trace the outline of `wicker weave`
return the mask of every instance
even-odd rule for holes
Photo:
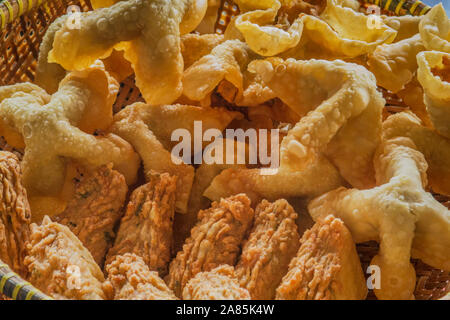
[[[59,16],[65,14],[69,5],[77,5],[83,12],[91,9],[90,2],[83,0],[57,0],[47,1],[37,8],[28,11],[30,3],[32,8],[44,0],[10,0],[8,5],[0,0],[0,11],[6,18],[5,28],[0,31],[0,85],[5,85],[34,80],[34,73],[39,50],[39,45],[48,26]],[[415,292],[416,299],[439,299],[450,291],[450,273],[432,268],[419,261],[413,261],[417,275],[417,284]],[[115,112],[134,102],[143,100],[135,84],[133,76],[123,82],[114,107]],[[238,8],[232,1],[222,0],[216,26],[216,33],[223,33],[231,18],[240,12]],[[357,245],[364,271],[366,270],[372,258],[378,252],[378,244],[374,242]],[[399,98],[385,93],[388,101],[388,111],[397,112],[406,109]],[[14,286],[19,279],[15,276],[5,282],[4,288]],[[21,289],[25,292],[17,295],[16,299],[24,299],[32,286],[26,286]],[[450,199],[436,194],[437,200],[450,207]],[[10,289],[2,291],[0,287],[0,300],[2,299],[1,292],[9,296],[13,295]],[[369,291],[368,299],[375,299],[373,291]],[[0,267],[0,279],[3,271]],[[45,298],[44,294],[36,298]],[[2,147],[2,142],[0,138],[0,150]],[[21,10],[23,15],[18,17]],[[12,17],[8,13],[12,11]]]

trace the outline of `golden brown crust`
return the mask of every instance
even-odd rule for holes
[[[182,213],[186,213],[194,175],[194,167],[181,161],[173,148],[177,145],[177,141],[172,141],[172,133],[179,129],[188,130],[190,134],[194,136],[195,121],[202,121],[202,134],[210,129],[224,130],[232,120],[241,116],[239,112],[232,112],[224,108],[201,107],[189,105],[164,105],[156,106],[140,103],[135,103],[128,106],[114,116],[114,123],[111,130],[131,144],[141,157],[144,167],[144,171],[148,181],[153,171],[162,173],[166,172],[177,177],[176,211]],[[174,161],[174,157],[181,162]]]
[[[248,240],[243,247],[242,254],[236,268],[236,273],[241,286],[248,289],[253,299],[258,300],[267,300],[275,298],[275,291],[281,280],[288,270],[289,263],[296,253],[299,247],[299,236],[296,223],[297,215],[286,200],[282,199],[273,203],[263,200],[256,209],[254,225]]]
[[[278,12],[277,17],[278,22],[282,21],[285,19],[291,24],[298,18],[300,14],[305,14],[317,16],[321,13],[326,5],[326,1],[322,0],[318,1],[310,1],[296,0],[294,1],[288,1],[282,4]]]
[[[173,244],[173,222],[175,206],[175,200],[176,184],[177,178],[166,173],[162,174],[154,173],[149,182],[135,190],[132,195],[125,214],[121,221],[118,233],[114,245],[110,250],[108,254],[107,263],[111,262],[115,255],[122,255],[126,253],[133,253],[143,258],[144,261],[152,271],[157,271],[162,276],[166,275],[168,266],[171,256],[171,252]]]
[[[99,129],[106,130],[112,122],[112,106],[119,88],[118,83],[106,73],[101,62],[98,61],[83,71],[69,73],[61,82],[58,91],[50,97],[40,88],[29,83],[12,85],[0,88],[1,101],[0,114],[1,121],[0,130],[6,138],[7,143],[14,147],[20,142],[27,147],[22,161],[23,175],[22,181],[27,190],[34,221],[38,221],[45,215],[53,215],[61,213],[69,200],[61,193],[65,186],[67,164],[71,159],[87,165],[98,166],[114,162],[114,168],[122,173],[130,184],[134,183],[139,165],[139,158],[130,145],[116,135],[109,133],[104,136],[96,136],[92,133]],[[21,140],[15,143],[11,137]],[[6,137],[5,133],[9,133],[10,137]]]
[[[409,130],[414,139],[400,135],[395,137],[406,123],[410,122],[410,114],[399,113],[390,117],[383,125],[385,135],[375,158],[377,187],[363,190],[340,188],[325,194],[311,201],[308,205],[308,211],[314,220],[324,218],[331,212],[344,221],[351,232],[354,240],[359,243],[372,240],[380,242],[378,254],[372,259],[371,264],[379,267],[381,274],[379,287],[375,287],[374,291],[378,299],[413,299],[416,282],[416,274],[410,258],[420,259],[432,267],[448,271],[450,270],[450,244],[449,221],[450,211],[426,191],[428,166],[424,156],[414,142],[416,141],[428,147],[436,148],[433,134],[423,134],[425,130],[412,126]],[[446,156],[445,141],[442,141],[432,155]]]
[[[150,271],[142,258],[134,254],[126,253],[127,254],[115,256],[111,263],[106,266],[107,279],[103,286],[105,291],[110,298],[116,300],[175,300],[177,299],[173,293],[166,285],[163,280],[159,277],[157,272]]]
[[[96,300],[101,300],[106,298],[102,288],[104,277],[102,272],[90,253],[82,244],[80,240],[65,226],[51,221],[49,217],[45,216],[40,226],[33,224],[31,226],[31,232],[30,241],[27,245],[27,255],[25,258],[24,263],[30,273],[29,280],[34,286],[55,299]]]
[[[210,271],[198,273],[197,275],[188,282],[183,291],[183,300],[251,300],[250,294],[247,289],[241,288],[235,275],[234,268],[228,265],[222,265]]]
[[[218,266],[224,264],[235,265],[241,247],[241,243],[250,227],[253,220],[254,212],[250,205],[250,200],[245,194],[239,194],[213,203],[210,209],[200,211],[198,217],[199,220],[196,226],[191,230],[191,235],[186,241],[183,247],[183,250],[178,253],[175,259],[171,262],[169,274],[167,281],[170,288],[173,289],[177,296],[181,296],[182,291],[187,282],[198,273],[204,271],[209,271]]]
[[[346,300],[365,299],[367,292],[367,288],[358,255],[350,233],[341,220],[330,215],[317,223],[309,230],[305,232],[301,240],[301,245],[296,257],[291,261],[288,272],[284,277],[281,284],[277,289],[276,299],[281,300]]]
[[[443,66],[441,68],[439,67],[435,67],[431,68],[431,72],[432,72],[434,76],[436,76],[440,77],[442,81],[449,82],[450,84],[450,57],[448,56],[443,56],[442,58],[442,62]]]
[[[81,13],[79,17],[80,27],[74,28],[64,23],[55,34],[52,49],[48,55],[48,61],[60,64],[65,70],[81,70],[91,65],[95,60],[109,56],[113,48],[119,46],[125,47],[125,58],[132,64],[136,77],[136,84],[145,100],[152,105],[169,104],[176,100],[181,94],[181,80],[183,68],[183,61],[180,48],[180,35],[191,32],[201,20],[206,10],[206,1],[182,0],[130,0],[116,2],[109,7]]]
[[[52,47],[56,32],[63,27],[67,20],[68,16],[64,15],[64,16],[59,17],[50,25],[45,34],[39,47],[39,54],[36,69],[35,83],[51,94],[55,93],[58,89],[60,81],[66,76],[66,70],[57,63],[48,62],[48,54]]]
[[[0,259],[10,266],[16,272],[24,276],[26,275],[26,270],[23,265],[23,260],[25,256],[25,242],[29,240],[30,232],[29,226],[31,219],[31,214],[26,191],[21,182],[21,169],[19,160],[15,155],[9,152],[0,151],[0,242]]]
[[[112,164],[99,167],[92,172],[79,168],[77,177],[74,178],[75,188],[75,193],[64,212],[55,217],[54,220],[69,227],[74,234],[80,239],[83,244],[91,253],[97,263],[101,266],[103,265],[107,250],[112,246],[115,235],[113,229],[121,217],[122,213],[121,209],[125,201],[128,189],[125,179],[122,174],[112,169]]]
[[[186,69],[197,61],[204,56],[208,54],[218,45],[224,41],[224,36],[219,34],[208,34],[200,35],[192,33],[181,36],[181,52],[183,56],[184,64],[184,69]]]
[[[443,195],[450,196],[450,162],[447,160],[450,159],[450,140],[439,134],[434,128],[423,126],[418,118],[410,113],[402,112],[390,116],[383,124],[383,136],[385,140],[402,137],[408,137],[413,141],[417,149],[423,154],[428,165],[426,173],[429,187],[435,192]]]

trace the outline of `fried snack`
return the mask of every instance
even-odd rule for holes
[[[114,229],[122,215],[122,208],[124,204],[128,189],[125,179],[120,173],[112,169],[112,164],[108,164],[89,171],[79,167],[77,175],[73,180],[74,181],[75,195],[69,202],[65,210],[53,218],[54,221],[67,226],[80,239],[83,244],[90,252],[99,266],[103,266],[104,261],[107,251],[113,244],[115,236]]]
[[[273,200],[285,197],[318,195],[325,192],[328,188],[341,183],[339,175],[335,173],[335,169],[320,153],[325,152],[338,168],[345,179],[354,186],[371,187],[374,183],[372,158],[379,140],[381,129],[381,112],[385,102],[377,91],[374,77],[363,67],[338,61],[302,61],[274,59],[252,62],[249,69],[261,75],[264,82],[279,98],[300,115],[304,115],[283,140],[280,151],[280,167],[274,175],[263,176],[258,169],[246,170],[226,170],[216,177],[205,193],[208,198],[215,200],[221,197],[245,191],[254,200],[262,197]]]
[[[219,0],[208,0],[208,7],[205,15],[202,21],[200,22],[195,31],[203,35],[204,34],[214,34],[216,30],[215,31],[215,27],[217,20],[221,3],[221,1]]]
[[[350,8],[344,6],[345,1],[339,0],[327,0],[327,4],[324,10],[320,16],[321,20],[312,16],[303,16],[304,29],[301,41],[297,48],[292,49],[293,53],[304,46],[304,50],[300,50],[301,54],[311,58],[315,57],[330,58],[354,58],[374,51],[377,46],[387,43],[391,43],[394,39],[397,33],[396,31],[383,23],[375,28],[371,27],[370,17],[362,13],[357,12]]]
[[[205,55],[210,53],[213,48],[224,41],[223,35],[215,34],[210,34],[200,35],[192,33],[181,36],[181,53],[183,57],[184,65],[185,69]],[[128,47],[128,43],[122,43],[116,46],[111,55],[104,59],[103,60],[106,70],[120,82],[124,80],[134,73],[131,63],[124,58],[124,50]],[[57,66],[57,64],[51,64]]]
[[[241,32],[251,49],[260,55],[271,56],[283,52],[282,57],[287,58],[291,57],[299,59],[319,58],[323,59],[354,58],[374,51],[376,47],[384,43],[391,43],[398,32],[381,22],[378,28],[371,27],[369,16],[347,7],[345,1],[339,0],[328,0],[327,5],[319,18],[312,15],[302,15],[290,25],[267,26],[275,17],[279,7],[279,0],[269,0],[259,3],[259,8],[264,10],[251,11],[242,15],[235,20],[235,27]],[[248,2],[243,0],[239,4]],[[255,1],[247,1],[253,4]]]
[[[48,56],[48,61],[60,64],[65,70],[82,70],[90,66],[95,60],[108,57],[111,53],[113,48],[121,42],[129,41],[125,47],[125,58],[131,62],[136,75],[136,83],[147,103],[155,105],[174,102],[180,95],[182,90],[181,81],[183,69],[183,62],[180,50],[180,35],[194,30],[205,14],[207,4],[205,0],[173,0],[169,1],[153,0],[132,0],[119,2],[107,7],[80,14],[79,29],[64,25],[56,32],[53,47]],[[99,2],[95,5],[102,6],[112,4]]]
[[[191,230],[197,222],[197,216],[200,210],[208,208],[210,206],[210,202],[207,198],[203,196],[204,191],[208,188],[214,178],[222,171],[229,168],[245,168],[245,164],[238,164],[237,160],[241,152],[246,153],[248,150],[248,146],[244,143],[234,140],[233,142],[235,146],[234,153],[235,161],[231,164],[227,164],[226,158],[228,153],[225,152],[221,163],[204,163],[196,169],[188,205],[188,209],[186,214],[179,214],[175,216],[174,225],[174,230],[177,230],[174,234],[175,252],[182,250],[183,243],[190,234]],[[224,148],[226,150],[226,139],[222,138],[216,138],[215,142],[220,143]],[[247,155],[242,155],[243,157],[247,157]]]
[[[417,55],[417,60],[419,67],[417,77],[424,90],[424,101],[429,115],[435,129],[442,135],[450,139],[450,53],[445,53],[433,51],[423,52]]]
[[[26,191],[21,182],[21,171],[19,159],[13,154],[9,152],[0,151],[0,246],[0,260],[7,264],[14,271],[25,277],[26,275],[26,269],[23,264],[23,260],[25,256],[25,243],[29,240],[30,234],[31,211],[28,203]]]
[[[364,276],[354,242],[350,233],[341,220],[330,215],[315,224],[311,229],[305,232],[300,241],[300,247],[295,258],[291,261],[288,272],[283,278],[282,282],[276,291],[276,299],[281,300],[364,300],[367,294],[367,289]]]
[[[181,36],[181,52],[183,57],[184,63],[184,68],[186,69],[199,60],[204,56],[210,53],[213,49],[224,41],[224,36],[219,34],[206,34],[200,35],[191,33]]]
[[[420,152],[424,155],[428,165],[427,177],[428,179],[428,184],[434,192],[444,195],[450,196],[450,164],[448,160],[450,157],[450,140],[439,134],[434,130],[423,126],[418,118],[411,114],[403,112],[393,115],[386,120],[383,125],[383,135],[386,139],[390,139],[398,137],[408,137],[413,141]]]
[[[151,271],[148,266],[141,257],[131,253],[127,253],[123,255],[117,255],[106,267],[106,272],[108,276],[106,281],[103,285],[104,290],[110,299],[117,300],[175,300],[177,299],[173,293],[159,276],[157,272]]]
[[[224,197],[235,195],[240,193],[244,193],[254,202],[258,202],[265,198],[272,201],[285,197],[306,197],[317,196],[344,184],[343,180],[336,168],[324,156],[319,156],[314,163],[308,165],[300,170],[290,166],[281,163],[279,168],[272,171],[267,171],[263,169],[238,169],[232,168],[224,170],[212,181],[210,186],[204,191],[204,196],[214,201],[217,201]]]
[[[258,202],[265,198],[272,201],[285,197],[306,197],[317,196],[344,184],[343,180],[336,168],[323,156],[319,156],[314,163],[308,165],[300,170],[281,163],[280,168],[268,171],[264,169],[238,169],[232,168],[224,170],[217,176],[214,179],[209,187],[205,190],[204,195],[211,200],[218,201],[222,198],[242,193],[244,193],[250,198],[252,202]]]
[[[281,5],[278,0],[264,1],[261,6],[265,10],[255,10],[244,13],[238,16],[234,22],[236,28],[240,31],[249,47],[256,53],[262,56],[274,56],[278,54],[294,47],[299,43],[303,28],[303,24],[300,19],[296,19],[292,24],[283,28],[273,25]],[[241,4],[246,1],[240,1]]]
[[[423,189],[427,184],[427,163],[423,155],[419,152],[411,139],[403,137],[383,141],[375,159],[377,187],[366,190],[340,188],[315,199],[309,204],[308,209],[313,219],[317,220],[326,216],[331,212],[344,221],[356,242],[362,242],[373,240],[381,242],[378,254],[372,259],[371,264],[379,266],[381,270],[380,288],[374,290],[378,299],[412,299],[416,281],[414,268],[410,262],[411,257],[420,259],[432,267],[448,271],[450,270],[450,211]]]
[[[30,275],[28,279],[34,286],[55,299],[96,300],[102,300],[106,298],[102,288],[104,277],[102,272],[87,249],[82,244],[80,240],[67,227],[51,221],[49,217],[45,216],[40,226],[33,224],[31,226],[31,232],[30,241],[27,246],[27,255],[25,258],[24,263],[28,270]]]
[[[418,65],[417,64],[416,55],[420,52],[425,50],[420,35],[417,34],[412,37],[392,44],[387,44],[379,46],[372,54],[369,54],[367,62],[370,71],[375,75],[378,85],[394,93],[399,91],[404,88],[406,84],[412,80],[417,70]]]
[[[181,250],[184,242],[189,235],[193,226],[197,223],[197,216],[200,210],[205,209],[209,206],[210,202],[207,198],[203,197],[204,192],[211,182],[221,171],[225,169],[226,165],[208,164],[202,164],[195,172],[195,173],[186,214],[179,214],[175,216],[174,225],[174,230],[178,230],[174,234],[174,251],[177,252]]]
[[[102,60],[108,73],[112,75],[119,83],[123,81],[134,73],[131,63],[125,59],[123,50],[119,50],[113,49],[112,53],[106,58]]]
[[[24,104],[26,102],[40,106],[49,103],[51,96],[47,94],[44,90],[36,85],[27,82],[18,84],[3,86],[0,87],[0,107],[2,102],[7,99],[22,99]],[[25,144],[24,139],[20,133],[15,130],[13,126],[5,121],[0,120],[0,134],[4,139],[3,143],[9,145],[10,148],[25,149]]]
[[[399,98],[402,99],[403,103],[407,105],[414,114],[419,117],[422,122],[426,127],[433,128],[433,126],[426,108],[424,101],[424,94],[423,89],[418,80],[416,75],[414,77],[409,83],[405,85],[404,89],[403,89],[396,93]]]
[[[176,178],[166,173],[161,174],[155,174],[150,178],[150,182],[134,190],[129,201],[125,215],[121,220],[117,236],[114,245],[108,253],[107,264],[111,262],[115,256],[132,253],[142,258],[151,271],[156,271],[162,276],[166,275],[173,245],[173,224],[175,204]]]
[[[183,300],[251,300],[249,292],[245,289],[239,286],[239,282],[237,281],[233,267],[228,265],[222,265],[208,272],[200,272],[188,282],[183,291]]]
[[[65,16],[58,17],[48,28],[43,38],[39,48],[39,54],[36,69],[35,83],[45,90],[50,94],[52,94],[58,91],[59,84],[66,75],[66,70],[57,63],[52,63],[48,61],[48,54],[52,48],[56,32],[66,24],[68,16],[64,15]]]
[[[337,61],[322,61],[318,60],[304,61],[270,59],[266,61],[254,61],[248,69],[260,74],[264,82],[279,98],[300,115],[303,116],[283,141],[281,147],[281,161],[293,161],[297,167],[301,168],[303,164],[310,162],[321,151],[325,151],[339,169],[343,177],[352,185],[367,186],[373,185],[373,166],[371,162],[376,147],[378,143],[381,129],[381,113],[385,101],[377,90],[375,79],[371,73],[361,66]],[[290,149],[296,157],[291,157],[286,152]],[[363,126],[364,130],[356,130]],[[349,163],[350,158],[356,160]],[[352,141],[350,147],[348,141]]]
[[[202,133],[211,128],[221,131],[227,126],[230,121],[241,114],[220,108],[203,108],[183,105],[161,106],[152,106],[141,103],[135,103],[127,107],[114,116],[114,122],[111,131],[131,143],[142,158],[147,179],[151,176],[151,172],[167,172],[172,175],[177,176],[176,207],[177,212],[187,213],[187,206],[194,176],[194,167],[183,163],[176,164],[170,150],[178,143],[170,140],[175,129],[188,130],[190,137],[194,137],[194,121],[200,121],[202,125]]]
[[[218,87],[218,91],[228,102],[243,106],[255,106],[273,98],[273,93],[263,85],[258,77],[247,71],[248,64],[259,56],[251,51],[247,44],[239,40],[229,40],[217,46],[207,55],[203,57],[189,68],[185,70],[183,78],[183,94],[190,99],[194,101],[201,101],[210,97],[214,89]]]
[[[326,1],[324,0],[313,1],[295,0],[290,0],[286,1],[281,1],[281,7],[278,11],[278,20],[286,19],[291,23],[296,19],[302,14],[306,14],[315,16],[319,16],[322,11],[326,5]],[[348,4],[360,7],[357,1],[350,0]]]
[[[397,31],[397,34],[393,42],[399,42],[403,40],[408,39],[416,35],[419,31],[419,25],[423,17],[424,16],[414,16],[410,15],[396,16],[386,16],[384,15],[380,17],[384,23],[388,26]]]
[[[0,91],[14,92],[0,101],[0,127],[8,131],[6,137],[8,144],[17,147],[15,139],[9,139],[8,135],[16,135],[25,142],[26,148],[22,164],[24,185],[27,189],[33,214],[37,217],[43,214],[53,215],[64,211],[66,199],[62,194],[66,177],[66,163],[68,159],[75,159],[80,163],[87,166],[98,166],[112,162],[115,169],[122,173],[129,184],[134,182],[139,164],[139,157],[128,143],[115,135],[96,136],[92,135],[97,129],[104,130],[112,123],[112,107],[118,88],[117,82],[105,72],[102,64],[99,62],[83,71],[69,73],[60,84],[59,89],[47,103],[47,96],[36,96],[32,93],[23,92],[24,85],[11,86]]]
[[[420,23],[419,26],[420,35],[427,50],[434,50],[443,52],[450,53],[450,35],[448,31],[450,27],[450,20],[447,15],[445,10],[441,3],[432,8],[424,17]]]
[[[213,203],[210,209],[200,211],[198,215],[198,224],[192,229],[190,238],[186,240],[182,251],[178,252],[176,258],[171,262],[169,273],[167,280],[168,285],[179,298],[184,288],[190,279],[200,272],[209,271],[223,264],[228,264],[234,266],[240,252],[242,241],[246,235],[253,221],[254,212],[250,205],[250,200],[244,193]]]
[[[242,254],[236,267],[236,274],[241,286],[249,291],[253,300],[267,300],[274,299],[276,289],[280,283],[283,276],[288,270],[289,263],[296,253],[299,247],[299,236],[296,223],[297,215],[294,210],[285,199],[281,199],[273,203],[263,200],[257,207],[255,211],[255,221],[252,230],[248,239],[243,246]]]

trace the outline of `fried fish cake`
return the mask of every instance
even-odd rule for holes
[[[107,279],[103,286],[106,292],[111,299],[118,300],[175,300],[177,299],[173,293],[159,276],[158,273],[150,270],[142,258],[134,254],[126,253],[127,254],[115,256],[111,263],[106,266]]]
[[[236,273],[242,287],[247,288],[254,300],[267,300],[275,298],[275,290],[280,283],[283,276],[288,270],[289,263],[296,253],[299,246],[299,236],[296,223],[297,215],[293,209],[286,200],[281,199],[271,203],[264,199],[257,207],[255,213],[255,221],[251,232],[249,238],[244,245],[241,257],[236,267]]]
[[[296,257],[291,261],[288,272],[284,277],[276,292],[276,299],[281,300],[354,300],[365,299],[367,292],[364,276],[354,242],[350,233],[341,220],[330,215],[323,220],[316,223],[313,228],[305,232],[301,240],[301,245]]]
[[[66,208],[62,213],[54,217],[54,221],[58,222],[69,227],[74,234],[80,239],[83,244],[91,253],[98,264],[102,266],[108,249],[112,246],[115,237],[114,228],[122,215],[122,208],[124,204],[128,189],[125,179],[120,173],[112,169],[112,164],[97,167],[93,172],[80,168],[77,177],[74,178],[75,182],[75,196],[71,199]]]
[[[166,173],[160,174],[154,173],[150,179],[150,182],[140,187],[134,191],[128,204],[125,215],[121,220],[117,236],[114,245],[108,253],[107,264],[117,255],[122,255],[126,253],[133,253],[141,257],[148,266],[150,270],[159,272],[161,276],[166,275],[173,245],[173,224],[175,205],[175,195],[177,178]]]
[[[27,245],[27,255],[23,261],[28,270],[30,275],[28,279],[34,286],[55,299],[64,300],[64,299],[85,300],[102,300],[106,298],[102,286],[104,279],[104,275],[88,250],[84,247],[79,239],[67,227],[52,221],[48,216],[45,216],[40,226],[33,224],[31,226],[31,232],[30,241]]]
[[[234,267],[227,265],[223,265],[207,272],[200,272],[188,282],[183,291],[183,300],[250,300],[251,298],[247,289],[240,287],[239,283],[235,276]]]
[[[224,264],[235,265],[241,248],[242,241],[250,228],[253,220],[254,212],[250,205],[250,200],[245,194],[239,194],[213,203],[211,208],[200,211],[198,217],[199,221],[191,232],[191,236],[186,240],[182,251],[178,252],[177,256],[171,263],[167,283],[177,296],[181,296],[182,291],[186,285],[188,281],[198,273],[204,271],[209,271],[220,265]]]
[[[17,157],[13,154],[9,152],[0,151],[0,259],[7,264],[16,272],[24,276],[26,275],[26,270],[22,263],[25,256],[25,243],[29,240],[30,232],[31,213],[27,198],[27,193],[21,182],[21,172],[20,163]]]

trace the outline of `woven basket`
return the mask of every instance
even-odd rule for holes
[[[69,6],[75,5],[82,11],[92,10],[89,1],[81,0],[0,0],[0,86],[34,80],[35,69],[39,50],[39,46],[47,28],[57,17],[66,13]],[[432,268],[419,261],[413,261],[417,275],[417,283],[415,293],[416,299],[439,299],[450,292],[450,273]],[[16,299],[38,300],[51,299],[15,274],[4,264],[0,260],[0,300],[9,298]],[[379,5],[383,13],[392,15],[399,14],[425,14],[430,8],[419,1],[381,0],[360,0],[365,5]],[[134,77],[132,76],[123,82],[114,107],[116,112],[126,106],[137,101],[142,101],[139,89],[135,86]],[[222,0],[219,8],[215,31],[219,33],[223,33],[231,18],[239,13],[239,9],[232,1]],[[378,252],[378,244],[374,242],[357,245],[364,271],[367,268],[372,258]],[[388,112],[400,112],[406,108],[399,99],[391,95],[386,95]],[[439,201],[450,207],[450,199],[442,196],[435,195]],[[370,291],[368,299],[375,299],[374,292]],[[2,142],[0,138],[0,150],[2,147]]]

